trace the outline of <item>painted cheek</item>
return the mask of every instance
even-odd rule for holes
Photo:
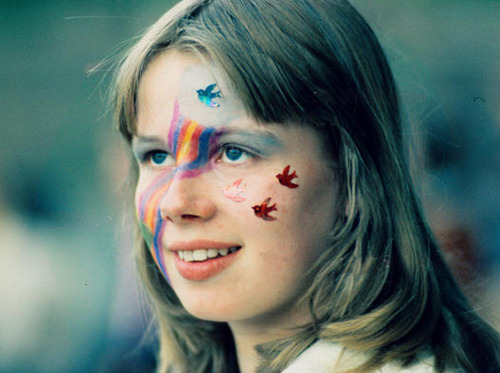
[[[278,218],[276,215],[281,208],[278,206],[281,204],[276,202],[276,196],[282,194],[278,189],[275,177],[269,177],[264,180],[258,180],[258,191],[251,199],[257,198],[259,199],[253,202],[257,203],[251,206],[254,216],[267,222],[274,221]]]
[[[156,263],[168,282],[168,277],[165,264],[165,255],[162,243],[166,223],[162,217],[160,205],[163,198],[168,191],[174,177],[179,178],[195,177],[209,169],[210,150],[216,142],[220,132],[213,128],[207,128],[194,121],[187,120],[179,113],[179,106],[176,100],[168,137],[168,145],[175,155],[177,167],[174,171],[166,171],[161,174],[138,196],[136,204],[139,224],[145,241]]]
[[[290,172],[291,165],[284,166],[283,172],[274,175],[278,180],[279,184],[276,183],[276,179],[273,179],[272,184],[268,185],[263,188],[263,192],[266,191],[269,197],[251,207],[255,216],[265,221],[272,221],[277,220],[276,216],[270,214],[278,211],[278,203],[271,199],[276,198],[289,202],[290,200],[289,196],[284,194],[282,188],[278,190],[276,185],[284,186],[291,189],[298,188],[299,185],[292,182],[293,179],[298,178],[297,174],[295,170]],[[284,210],[283,212],[280,206],[280,213],[287,212],[288,203],[283,204]]]
[[[160,175],[147,187],[141,192],[136,201],[136,206],[139,225],[145,241],[150,250],[152,256],[168,282],[168,277],[165,264],[165,255],[162,249],[162,240],[165,226],[164,221],[161,215],[160,202],[169,189],[173,176],[173,172],[165,172]]]

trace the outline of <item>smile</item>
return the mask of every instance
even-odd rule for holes
[[[234,263],[240,255],[242,247],[234,243],[218,242],[206,240],[196,240],[185,242],[175,242],[168,246],[173,255],[174,263],[178,273],[187,280],[196,281],[203,281],[216,276],[224,271]]]
[[[179,257],[184,261],[189,262],[200,262],[219,257],[224,257],[237,251],[242,247],[238,246],[234,246],[234,247],[219,249],[208,249],[186,250],[182,250],[177,252]]]

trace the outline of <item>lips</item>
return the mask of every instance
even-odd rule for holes
[[[180,275],[186,279],[196,281],[203,281],[217,275],[231,265],[238,256],[241,246],[233,243],[218,242],[203,240],[196,240],[187,242],[175,242],[168,246],[170,251],[174,252],[174,262]]]

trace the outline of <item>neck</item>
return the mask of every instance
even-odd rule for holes
[[[273,318],[266,319],[229,322],[235,343],[240,373],[255,373],[257,367],[260,361],[258,354],[255,348],[256,346],[290,336],[298,332],[297,327],[311,321],[308,312],[304,314],[305,309],[299,310],[295,308],[293,311],[293,317],[288,316],[283,319],[277,320]]]
[[[293,333],[293,331],[278,330],[274,329],[249,327],[242,325],[238,325],[230,324],[235,343],[238,362],[240,369],[240,373],[253,373],[255,372],[260,360],[255,347],[261,344],[285,337]]]

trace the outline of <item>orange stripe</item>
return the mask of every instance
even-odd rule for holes
[[[178,163],[179,163],[179,159],[185,151],[183,148],[187,145],[185,141],[186,133],[186,132],[191,121],[185,120],[183,120],[179,133],[176,140],[177,141],[176,148],[176,152],[175,156]]]
[[[200,145],[199,140],[201,135],[205,128],[198,124],[193,132],[190,140],[191,144],[189,151],[188,158],[188,162],[192,162],[196,160],[200,151]]]
[[[156,191],[152,195],[147,202],[146,212],[144,215],[144,221],[148,227],[152,228],[152,232],[155,232],[155,223],[157,214],[157,210],[160,202],[166,192],[170,186],[171,182],[170,180]]]

